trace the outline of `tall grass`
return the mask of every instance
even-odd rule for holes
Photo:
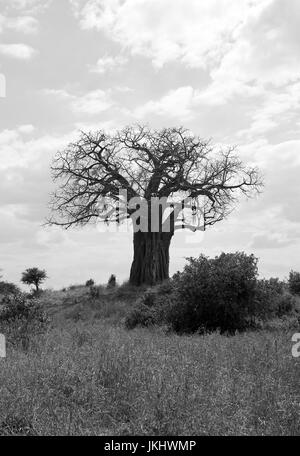
[[[172,334],[165,334],[162,330],[138,328],[130,332],[106,319],[96,319],[93,313],[83,320],[66,319],[59,325],[55,325],[26,351],[8,343],[7,359],[0,359],[0,434],[37,435],[256,435],[297,435],[300,430],[300,416],[299,361],[291,357],[291,333],[286,330],[251,332],[228,337],[215,333],[202,336],[179,336]]]

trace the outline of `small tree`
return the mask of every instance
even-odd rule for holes
[[[22,277],[21,281],[25,284],[30,285],[34,285],[36,288],[36,292],[39,292],[39,288],[42,283],[47,279],[46,271],[45,270],[41,270],[35,267],[34,268],[30,268],[26,270],[26,271],[22,273]]]
[[[289,284],[289,289],[292,294],[295,294],[300,295],[300,273],[295,271],[291,271],[289,275],[288,286]]]
[[[116,286],[116,276],[113,274],[112,274],[109,279],[108,282],[107,287],[110,288],[115,288]]]

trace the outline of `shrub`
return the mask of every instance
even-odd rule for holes
[[[291,271],[289,275],[288,285],[291,293],[296,295],[300,295],[300,273],[295,271]]]
[[[277,278],[271,277],[273,278],[268,279],[268,282],[270,287],[274,293],[285,293],[283,292],[288,290],[288,288],[286,282],[282,281],[281,281]]]
[[[149,308],[154,306],[156,302],[156,294],[154,290],[149,289],[148,291],[147,289],[140,299],[140,302],[144,305]]]
[[[296,299],[288,291],[285,283],[276,278],[257,280],[257,257],[238,252],[227,254],[223,253],[217,257],[210,259],[202,255],[198,258],[189,258],[184,270],[175,274],[172,279],[154,287],[146,289],[129,312],[126,319],[127,329],[138,325],[145,326],[156,324],[162,324],[179,333],[208,332],[218,330],[222,333],[232,333],[261,325],[265,320],[291,314],[296,310]]]
[[[89,279],[86,283],[85,286],[87,287],[91,287],[95,285],[95,283],[93,279]]]
[[[1,281],[0,284],[0,295],[5,295],[3,296],[10,295],[15,295],[20,293],[20,289],[13,283],[5,282]]]
[[[0,313],[0,321],[12,321],[16,319],[24,318],[27,320],[39,319],[42,321],[44,317],[44,313],[38,301],[34,300],[27,300],[24,295],[20,294],[13,297],[8,297],[3,300],[4,305]]]
[[[128,282],[125,282],[118,287],[117,287],[114,294],[117,299],[128,302],[135,302],[137,298],[141,296],[145,291],[148,287],[144,285],[142,286],[137,286],[133,285]]]
[[[150,307],[146,305],[140,300],[129,313],[125,319],[125,325],[127,329],[132,329],[138,326],[142,326],[146,327],[154,325],[157,321],[157,316],[154,307]]]
[[[50,321],[47,315],[44,311],[39,301],[35,299],[29,300],[22,294],[14,296],[6,297],[3,302],[4,304],[0,311],[0,331],[6,334],[9,342],[15,345],[21,345],[22,348],[27,349],[32,338],[45,332],[49,325]]]
[[[107,287],[110,288],[115,288],[117,283],[116,282],[116,276],[113,274],[112,274],[109,279],[108,282]]]
[[[176,300],[170,316],[170,322],[173,329],[178,332],[194,332],[203,326],[208,330],[214,330],[218,329],[222,332],[232,332],[245,329],[251,325],[253,315],[255,310],[253,305],[255,296],[257,271],[257,259],[252,255],[238,252],[223,254],[210,260],[202,254],[198,259],[190,258],[182,273],[177,273],[173,278],[176,294]]]
[[[296,305],[296,301],[294,297],[294,296],[287,292],[283,292],[274,298],[274,305],[275,315],[279,317],[290,314],[295,311]]]
[[[100,297],[100,288],[96,286],[94,286],[94,285],[90,287],[90,295],[92,299],[96,299]]]
[[[264,279],[257,281],[256,288],[255,304],[256,306],[256,316],[263,319],[277,317],[282,317],[283,315],[287,315],[293,312],[296,307],[296,300],[286,288],[284,283],[280,282],[279,279],[272,278],[268,280]]]
[[[79,291],[85,288],[85,285],[77,284],[73,284],[75,285],[71,285],[68,287],[68,291]]]
[[[125,325],[128,329],[132,329],[137,326],[150,326],[163,324],[168,322],[170,311],[171,313],[173,294],[172,296],[173,287],[170,280],[154,287],[146,289],[144,293],[137,299],[132,309],[127,314],[125,321]]]
[[[64,314],[64,318],[68,320],[72,320],[75,322],[77,322],[81,320],[83,321],[87,319],[88,317],[88,310],[84,309],[84,307],[80,304],[78,304],[70,310],[68,311]]]
[[[155,287],[156,294],[160,296],[167,295],[168,295],[174,291],[174,282],[171,280],[166,280],[162,282]]]

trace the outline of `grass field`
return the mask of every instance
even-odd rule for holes
[[[300,392],[299,383],[300,361],[291,355],[293,331],[279,325],[277,329],[250,332],[229,337],[214,333],[201,336],[177,336],[158,328],[127,331],[123,326],[123,318],[131,301],[131,295],[90,301],[83,287],[69,292],[46,292],[42,299],[52,317],[52,324],[46,334],[31,337],[26,348],[15,345],[8,340],[7,359],[0,359],[0,434],[39,435],[266,435],[300,435]]]

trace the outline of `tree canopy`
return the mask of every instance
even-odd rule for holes
[[[128,201],[132,198],[142,198],[149,202],[153,197],[166,198],[180,207],[187,198],[194,200],[193,212],[202,211],[204,228],[223,219],[230,211],[239,193],[249,196],[260,189],[262,184],[261,178],[257,169],[244,166],[233,147],[217,151],[209,140],[203,140],[182,127],[159,130],[151,130],[146,126],[140,125],[126,128],[113,134],[107,134],[103,131],[86,133],[82,132],[78,141],[70,144],[64,151],[58,153],[53,163],[52,169],[54,180],[63,180],[61,185],[53,197],[51,206],[55,215],[49,222],[67,227],[86,224],[93,220],[116,221],[131,217],[135,210],[128,205],[123,212],[116,215],[116,205],[119,201],[120,190],[127,190]]]

